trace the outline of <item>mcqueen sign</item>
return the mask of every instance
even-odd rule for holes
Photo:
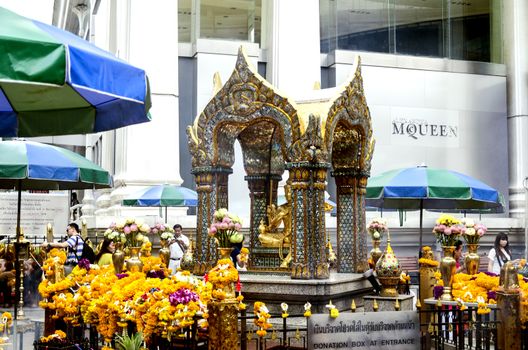
[[[451,110],[442,110],[419,108],[391,107],[390,112],[391,128],[390,132],[392,144],[432,147],[458,147],[460,131],[459,128],[459,112]]]

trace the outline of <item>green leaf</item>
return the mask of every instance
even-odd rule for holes
[[[116,337],[116,341],[117,349],[122,350],[139,350],[143,341],[143,337],[141,332],[139,332],[132,335],[133,336],[125,335],[122,336],[118,335]]]

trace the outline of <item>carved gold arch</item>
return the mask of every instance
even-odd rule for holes
[[[335,99],[328,113],[323,130],[325,147],[327,151],[331,156],[332,165],[334,170],[353,170],[358,173],[368,174],[370,171],[375,142],[372,136],[372,128],[370,112],[366,100],[364,93],[360,62],[359,56],[355,62],[356,68],[353,77],[342,91],[340,95]]]
[[[192,157],[192,168],[208,166],[230,168],[234,161],[233,145],[237,137],[246,153],[244,154],[246,170],[252,169],[247,160],[252,157],[248,152],[260,152],[263,140],[267,140],[267,144],[274,143],[272,147],[275,153],[279,147],[281,158],[285,161],[289,160],[288,150],[300,137],[300,123],[296,108],[284,97],[278,94],[268,82],[255,71],[241,47],[239,50],[235,69],[226,83],[217,92],[194,122],[193,126],[187,128],[189,147]]]

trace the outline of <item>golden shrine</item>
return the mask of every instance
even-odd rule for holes
[[[337,271],[341,273],[357,273],[367,270],[367,243],[365,225],[365,187],[369,176],[374,146],[370,114],[365,98],[359,58],[355,64],[354,73],[346,83],[334,89],[314,90],[313,95],[294,101],[280,93],[255,71],[241,47],[233,74],[223,85],[216,74],[214,96],[187,130],[189,147],[192,157],[192,172],[196,178],[198,196],[196,262],[194,273],[202,274],[210,268],[216,259],[216,244],[208,236],[208,230],[214,211],[228,206],[228,176],[233,172],[235,139],[240,143],[243,153],[243,162],[251,199],[249,248],[252,253],[249,263],[249,271],[286,271],[295,279],[328,279],[329,275],[326,241],[324,196],[328,172],[334,177],[337,188]],[[290,170],[287,182],[291,192],[286,207],[277,208],[277,187],[285,170]],[[284,229],[280,231],[274,219],[280,217],[283,222]]]

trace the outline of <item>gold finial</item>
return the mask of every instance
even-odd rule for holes
[[[379,307],[376,299],[374,299],[373,302],[373,309],[376,313],[378,311]]]
[[[351,305],[351,311],[354,312],[356,311],[356,306],[355,301],[353,298]]]
[[[442,305],[441,299],[438,299],[436,305],[437,307],[441,307]]]
[[[295,337],[296,340],[300,340],[301,338],[301,334],[299,328],[296,328]]]
[[[315,81],[317,82],[314,82],[313,90],[319,90],[321,89],[321,85],[320,81]]]
[[[85,219],[82,219],[81,222],[81,237],[85,240],[87,239],[88,235],[87,223]]]
[[[222,83],[221,78],[219,72],[215,72],[213,78],[213,91],[212,96],[215,96],[220,91],[222,87]]]
[[[396,299],[394,307],[395,309],[395,311],[399,311],[400,309],[400,304],[398,299]]]
[[[328,250],[328,261],[330,262],[334,262],[338,259],[337,258],[333,249],[330,239],[328,238],[327,246]]]
[[[273,329],[273,331],[271,335],[271,339],[274,340],[276,340],[278,336],[277,337],[277,333],[275,329]]]
[[[422,306],[419,298],[418,297],[416,303],[416,307],[419,311],[420,310]]]

